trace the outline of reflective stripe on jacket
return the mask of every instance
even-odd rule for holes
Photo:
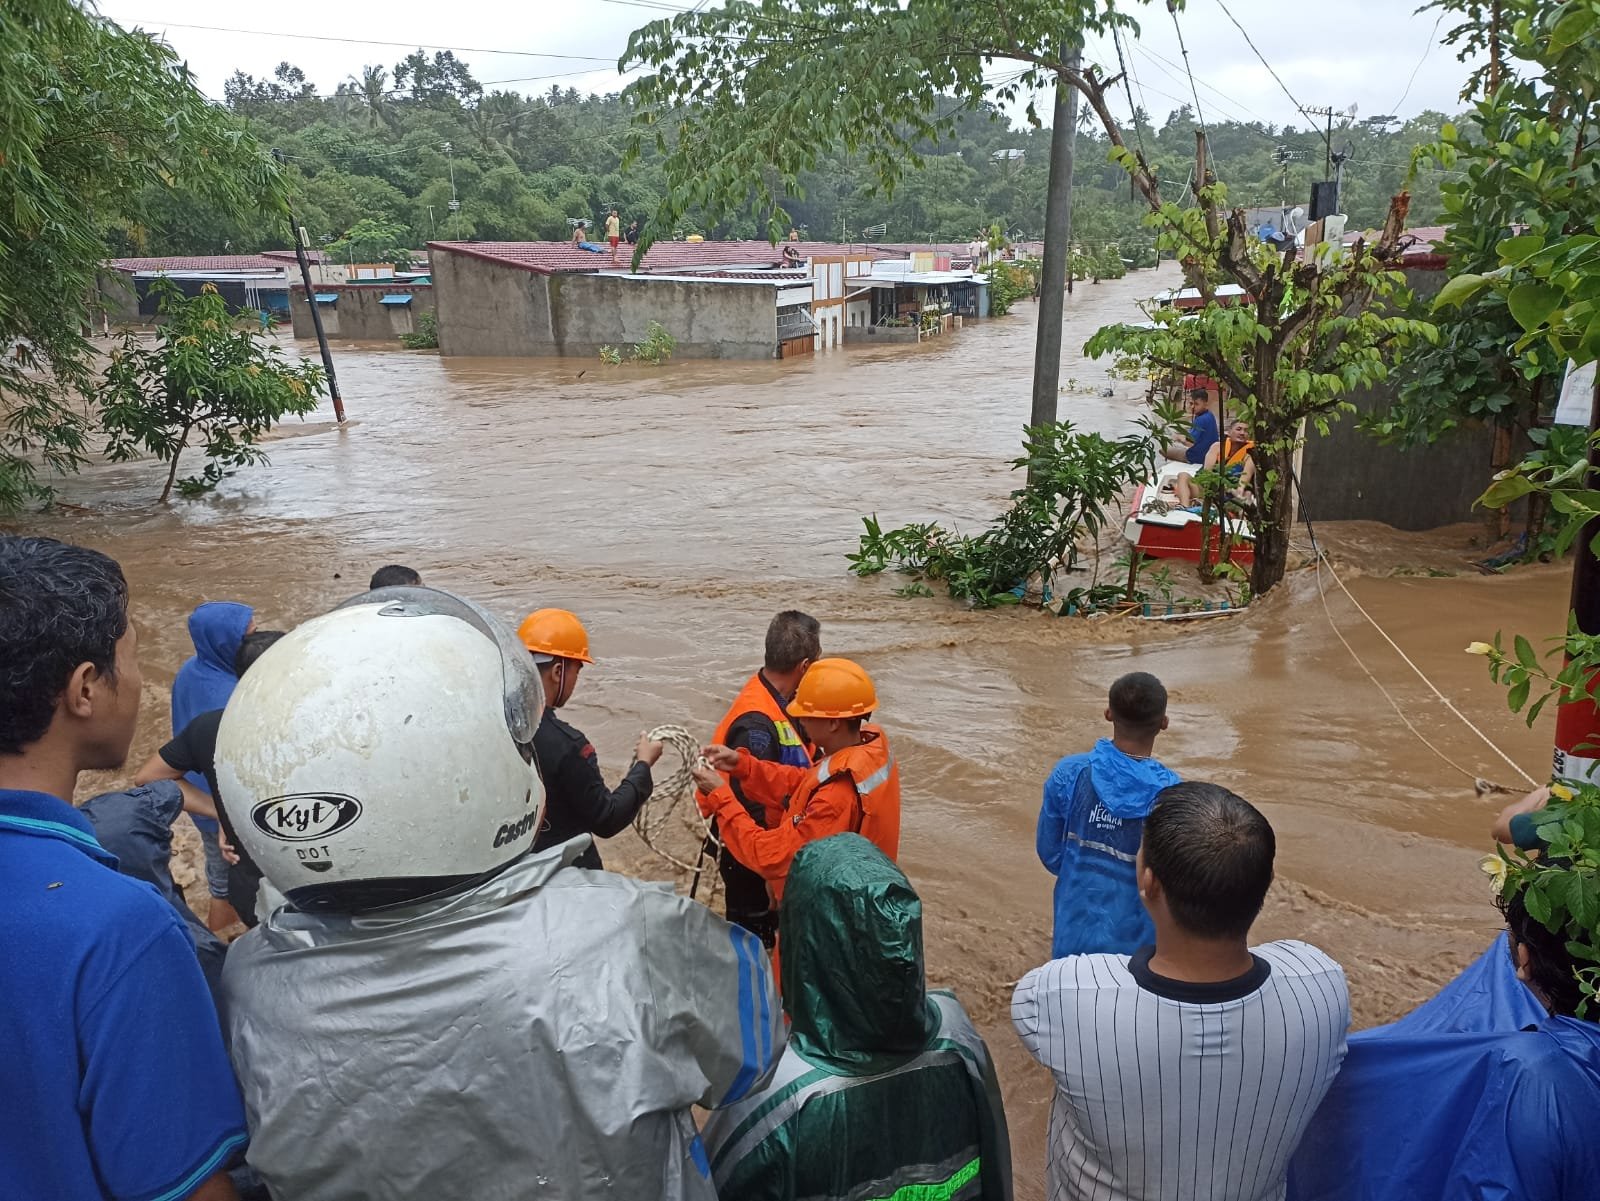
[[[854,786],[859,802],[852,830],[861,834],[876,845],[892,860],[897,860],[901,817],[901,799],[898,767],[883,730],[876,725],[862,724],[864,742],[831,754],[817,764],[812,777],[796,791],[789,804],[789,820],[799,826],[809,797],[821,786],[834,779],[848,777]]]
[[[787,766],[808,767],[812,764],[812,748],[806,743],[784,711],[779,699],[758,671],[745,684],[714,731],[711,740],[713,744],[727,745],[732,727],[742,717],[754,713],[764,716],[774,728],[779,746],[779,755],[775,761]],[[760,806],[765,812],[765,825],[770,827],[782,816],[782,807]]]

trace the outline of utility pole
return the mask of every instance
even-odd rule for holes
[[[1333,158],[1331,146],[1332,138],[1332,122],[1336,111],[1330,106],[1325,107],[1311,107],[1300,110],[1309,117],[1321,116],[1326,118],[1325,145],[1325,167],[1324,180],[1331,179],[1333,170]]]
[[[1557,777],[1576,783],[1591,783],[1596,778],[1590,774],[1600,763],[1600,754],[1593,744],[1600,740],[1600,716],[1593,702],[1585,700],[1558,705],[1552,773]],[[1573,547],[1574,559],[1570,603],[1572,618],[1581,634],[1600,635],[1600,562],[1591,546],[1600,529],[1600,517],[1586,523]],[[1600,432],[1600,370],[1597,370],[1591,396],[1590,433],[1586,488],[1600,487],[1600,443],[1596,443],[1596,434]]]
[[[337,422],[343,424],[346,418],[333,361],[322,321],[305,245],[305,236],[286,198],[285,202],[297,259],[306,293],[306,297],[319,347],[329,391]],[[275,147],[272,152],[274,158],[282,164],[285,155]]]
[[[1079,96],[1074,86],[1058,76],[1055,94],[1038,321],[1030,425],[1035,426],[1053,423],[1057,420],[1063,320],[1071,236],[1071,201],[1075,131]],[[1075,33],[1062,49],[1068,68],[1076,69],[1080,60],[1079,39]]]

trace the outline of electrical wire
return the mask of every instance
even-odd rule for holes
[[[1422,67],[1426,62],[1437,42],[1437,34],[1444,15],[1445,10],[1441,9],[1432,29],[1423,53],[1413,70],[1408,80],[1406,87],[1399,100],[1391,107],[1390,112],[1398,115],[1401,107],[1407,98]]]
[[[1176,0],[1168,0],[1167,7],[1172,18],[1184,64],[1184,70],[1188,75],[1195,106],[1196,117],[1202,134],[1206,133],[1206,123],[1190,63],[1189,56],[1178,19]],[[1203,179],[1200,185],[1205,186]]]
[[[478,53],[524,57],[538,57],[599,62],[613,64],[617,61],[615,57],[510,50],[502,48],[464,47],[405,41],[394,41],[292,32],[251,30],[159,20],[155,21],[135,21],[136,26],[174,28],[255,36],[417,49],[442,50],[460,53]]]
[[[1228,8],[1225,0],[1216,0],[1219,6],[1232,24],[1239,30],[1246,43],[1296,109],[1303,115],[1309,116],[1304,106],[1295,98],[1281,78],[1257,47],[1242,24],[1236,19]]]

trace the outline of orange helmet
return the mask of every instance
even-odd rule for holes
[[[798,718],[849,718],[868,715],[878,706],[873,681],[857,663],[843,658],[822,658],[813,663],[799,683],[794,697],[787,707],[787,713]]]
[[[544,608],[529,614],[519,626],[518,635],[524,646],[534,654],[579,661],[591,665],[594,661],[589,652],[589,642],[585,628],[573,613],[562,609]]]

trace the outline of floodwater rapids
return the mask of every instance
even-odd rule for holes
[[[934,518],[975,529],[998,511],[1018,478],[1008,469],[1028,413],[1035,312],[1027,302],[1016,313],[916,347],[864,347],[779,363],[674,362],[657,369],[572,360],[460,359],[342,344],[335,356],[351,421],[340,430],[328,410],[284,427],[270,445],[272,464],[238,472],[212,498],[157,506],[162,470],[153,462],[95,466],[61,484],[62,507],[15,527],[94,545],[120,559],[130,578],[147,690],[130,772],[168,732],[167,685],[188,649],[184,618],[199,600],[236,599],[255,605],[262,628],[290,626],[361,590],[375,566],[399,561],[515,620],[535,606],[572,607],[587,623],[597,659],[565,714],[590,735],[611,778],[622,770],[640,729],[677,721],[706,736],[760,656],[763,629],[775,610],[797,606],[821,618],[826,652],[857,657],[874,676],[904,778],[902,865],[924,899],[931,985],[954,988],[990,1039],[1006,1092],[1020,1198],[1041,1197],[1048,1077],[1025,1060],[1008,1023],[1010,984],[1049,953],[1052,881],[1035,859],[1032,828],[1050,764],[1109,733],[1103,714],[1109,681],[1135,667],[1157,673],[1171,690],[1171,726],[1157,754],[1184,776],[1223,782],[1263,808],[1278,832],[1278,879],[1257,936],[1307,938],[1346,966],[1358,1025],[1391,1019],[1428,995],[1488,942],[1498,922],[1477,863],[1498,798],[1475,797],[1470,774],[1517,785],[1515,772],[1440,704],[1324,576],[1333,623],[1455,771],[1408,730],[1336,637],[1312,572],[1301,571],[1244,616],[1188,624],[1055,618],[1032,611],[969,612],[945,599],[897,599],[895,578],[856,579],[845,570],[865,513],[893,523]],[[1356,597],[1471,720],[1533,776],[1546,770],[1550,727],[1526,730],[1464,646],[1504,628],[1540,639],[1559,631],[1567,584],[1559,567],[1485,578],[1465,567],[1467,526],[1422,536],[1333,522],[1319,529]],[[1114,283],[1078,286],[1066,319],[1061,416],[1106,434],[1124,431],[1140,411],[1139,391],[1077,353],[1096,326],[1136,316],[1135,302],[1171,281],[1144,271]],[[629,833],[604,848],[610,866],[659,879],[673,874]]]

